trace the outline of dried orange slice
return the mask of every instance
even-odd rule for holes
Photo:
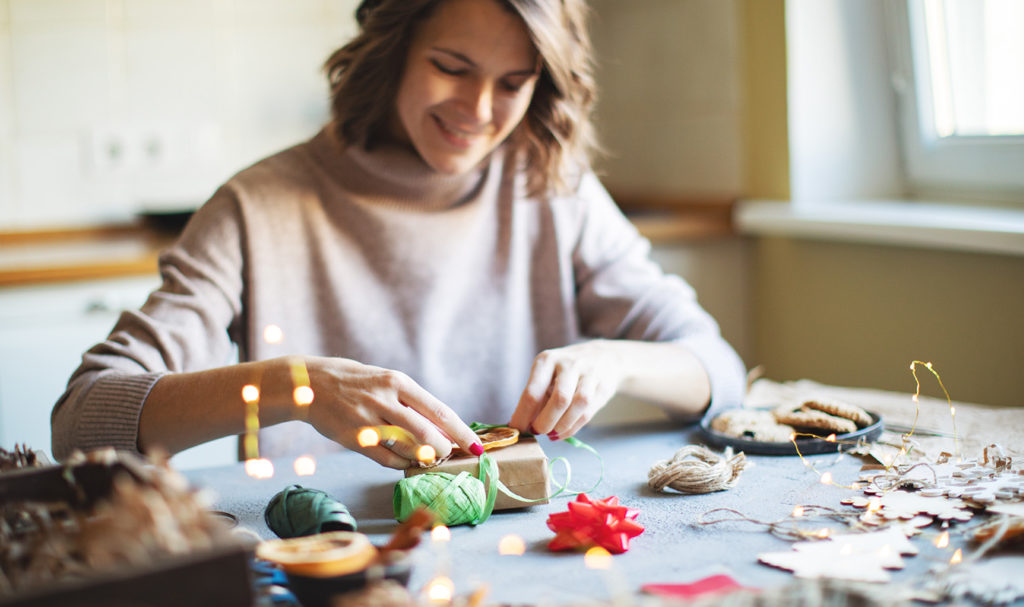
[[[485,451],[514,444],[518,441],[519,433],[517,429],[509,427],[499,427],[478,431],[477,433],[481,440],[482,445]]]
[[[310,577],[330,577],[348,574],[367,568],[377,556],[378,552],[365,534],[349,531],[335,531],[313,535],[293,538],[262,541],[256,548],[256,556],[279,565],[285,572]]]
[[[512,445],[518,442],[519,432],[517,429],[505,426],[477,430],[476,432],[485,451]],[[459,448],[454,448],[452,454],[454,456],[464,456],[469,454],[466,450]]]

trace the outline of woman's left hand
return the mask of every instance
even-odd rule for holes
[[[616,394],[623,380],[623,363],[618,349],[607,341],[595,340],[540,352],[534,361],[529,379],[509,424],[520,431],[546,435],[555,440],[573,436]]]

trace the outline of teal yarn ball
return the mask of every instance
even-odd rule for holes
[[[425,507],[434,512],[437,518],[437,523],[450,526],[481,523],[486,509],[487,495],[484,483],[477,478],[465,472],[455,475],[442,472],[427,472],[402,479],[395,485],[393,503],[396,521],[402,522],[408,518],[417,507]]]
[[[303,487],[299,485],[291,485],[282,490],[271,499],[264,511],[264,519],[268,527],[281,538],[290,538],[310,535],[330,531],[355,531],[357,526],[355,520],[344,505],[321,490]]]

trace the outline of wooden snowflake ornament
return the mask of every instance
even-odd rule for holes
[[[910,520],[920,516],[926,516],[943,521],[966,521],[971,519],[973,514],[963,500],[941,496],[930,496],[904,491],[896,490],[869,498],[861,497],[844,499],[840,503],[866,509],[861,516],[862,521],[869,524],[879,524],[896,520]]]
[[[825,578],[867,582],[888,582],[891,577],[887,570],[904,568],[903,555],[914,555],[919,551],[898,529],[888,528],[883,530],[865,533],[837,535],[828,540],[796,542],[789,551],[758,554],[759,562],[791,571],[799,578]]]

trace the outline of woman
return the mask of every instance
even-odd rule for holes
[[[357,12],[361,33],[328,60],[333,121],[313,139],[262,161],[236,175],[197,211],[177,242],[160,256],[163,284],[138,312],[124,314],[108,339],[87,352],[52,414],[54,455],[106,445],[144,451],[159,445],[173,453],[205,441],[245,431],[242,386],[259,387],[260,448],[263,456],[329,451],[348,447],[392,468],[405,468],[416,455],[412,443],[359,447],[356,432],[366,425],[397,424],[444,457],[454,444],[477,454],[482,448],[466,422],[501,422],[555,439],[573,436],[616,392],[657,401],[673,414],[688,415],[737,403],[743,393],[743,366],[683,280],[663,274],[648,258],[649,245],[621,215],[588,167],[593,91],[583,0],[364,0]],[[293,387],[311,387],[312,404],[295,404]]]

